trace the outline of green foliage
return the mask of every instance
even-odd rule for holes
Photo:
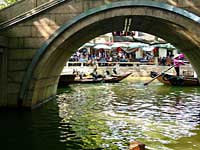
[[[18,1],[19,0],[4,0],[7,5],[9,5],[14,3]]]
[[[0,9],[4,8],[5,6],[6,5],[0,4]]]
[[[10,5],[20,0],[3,0],[5,3],[0,4],[0,9],[1,9]]]

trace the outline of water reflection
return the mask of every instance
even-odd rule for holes
[[[127,81],[115,84],[97,84],[93,85],[81,84],[71,85],[63,89],[59,89],[59,93],[56,99],[37,109],[32,112],[1,112],[0,117],[1,121],[0,126],[0,133],[1,149],[9,150],[13,149],[28,150],[26,149],[37,150],[53,150],[57,149],[62,150],[87,150],[91,149],[120,150],[128,150],[129,141],[136,140],[144,142],[149,150],[197,150],[200,146],[200,88],[196,87],[175,87],[165,86],[155,82],[146,87],[143,86],[144,81],[137,81]]]
[[[24,111],[1,111],[0,114],[0,140],[1,146],[0,144],[0,149],[5,150],[54,150],[56,149],[63,150],[66,148],[64,144],[60,142],[60,134],[63,130],[59,129],[59,123],[61,120],[58,113],[59,111],[56,100],[50,102],[46,105],[41,106],[43,107],[37,109],[32,112]]]
[[[128,142],[132,140],[138,140],[146,144],[148,149],[176,150],[185,149],[185,146],[176,148],[176,145],[181,145],[182,141],[181,139],[186,137],[190,139],[191,145],[188,144],[188,149],[194,149],[196,144],[193,145],[193,137],[199,134],[199,121],[200,103],[198,100],[200,96],[199,88],[195,87],[185,88],[181,88],[159,85],[161,84],[152,84],[151,86],[145,87],[140,83],[123,82],[118,84],[107,84],[85,85],[73,85],[73,92],[65,94],[66,93],[61,94],[59,99],[62,99],[59,105],[60,111],[60,115],[63,120],[71,125],[71,129],[75,132],[71,138],[65,138],[65,142],[72,143],[78,139],[79,142],[74,145],[79,145],[79,148],[86,149],[93,149],[97,148],[104,149],[127,149]]]

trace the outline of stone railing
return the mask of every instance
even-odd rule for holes
[[[0,22],[0,30],[2,30],[13,25],[22,21],[35,15],[53,7],[62,3],[66,2],[68,0],[54,0],[47,2],[32,9],[23,13],[8,20],[3,22]]]
[[[122,67],[123,65],[123,67],[126,66],[124,67],[131,66],[146,65],[156,65],[152,62],[145,61],[141,61],[139,62],[96,62],[95,65],[99,67],[111,66],[115,66],[117,65]],[[67,62],[65,66],[67,67],[78,66],[82,66],[80,67],[87,66],[93,66],[94,64],[91,65],[90,63],[86,62]]]
[[[111,71],[115,68],[119,74],[122,73],[128,72],[132,72],[132,76],[139,77],[149,77],[151,71],[155,71],[160,73],[170,67],[168,66],[163,66],[151,64],[147,62],[112,62],[100,63],[99,61],[96,66],[94,66],[88,65],[87,63],[79,62],[67,62],[62,72],[62,74],[70,74],[74,72],[72,71],[77,71],[85,73],[90,73],[93,71],[94,67],[98,66],[98,72],[102,74],[105,74],[106,70]],[[193,76],[194,71],[190,64],[188,64],[180,67],[180,72],[182,75]],[[176,74],[174,69],[173,68],[169,70],[168,73],[172,74]]]

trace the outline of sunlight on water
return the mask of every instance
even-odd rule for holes
[[[69,146],[73,147],[70,142],[76,145],[76,147],[87,149],[93,149],[97,148],[108,149],[128,149],[128,145],[130,141],[137,140],[143,142],[149,150],[156,150],[160,149],[165,150],[177,150],[188,149],[195,149],[200,144],[196,142],[196,136],[199,135],[200,113],[200,89],[195,87],[187,87],[185,88],[164,86],[158,83],[154,83],[144,88],[143,82],[132,82],[128,81],[115,84],[104,84],[88,85],[90,84],[74,85],[70,86],[72,90],[65,93],[60,94],[58,100],[59,101],[60,115],[63,123],[69,124],[73,134],[68,135],[64,133],[61,141],[68,143]],[[77,144],[76,141],[80,141]],[[188,141],[185,140],[187,137]]]
[[[26,150],[31,148],[33,150],[92,150],[128,150],[130,141],[136,140],[145,144],[148,150],[199,150],[200,144],[200,87],[175,87],[165,86],[155,81],[148,86],[143,86],[144,80],[126,80],[122,82],[114,84],[75,84],[58,90],[57,99],[51,101],[37,109],[30,112],[1,112],[0,117],[1,121],[0,126],[0,141],[2,150],[11,150],[15,149]]]

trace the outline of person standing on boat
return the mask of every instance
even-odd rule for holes
[[[92,73],[91,74],[95,81],[98,77],[97,68],[97,67],[96,65]]]
[[[184,54],[179,54],[175,56],[174,55],[174,59],[173,62],[176,73],[177,76],[181,75],[180,74],[180,66],[185,64],[183,60],[184,58]]]

